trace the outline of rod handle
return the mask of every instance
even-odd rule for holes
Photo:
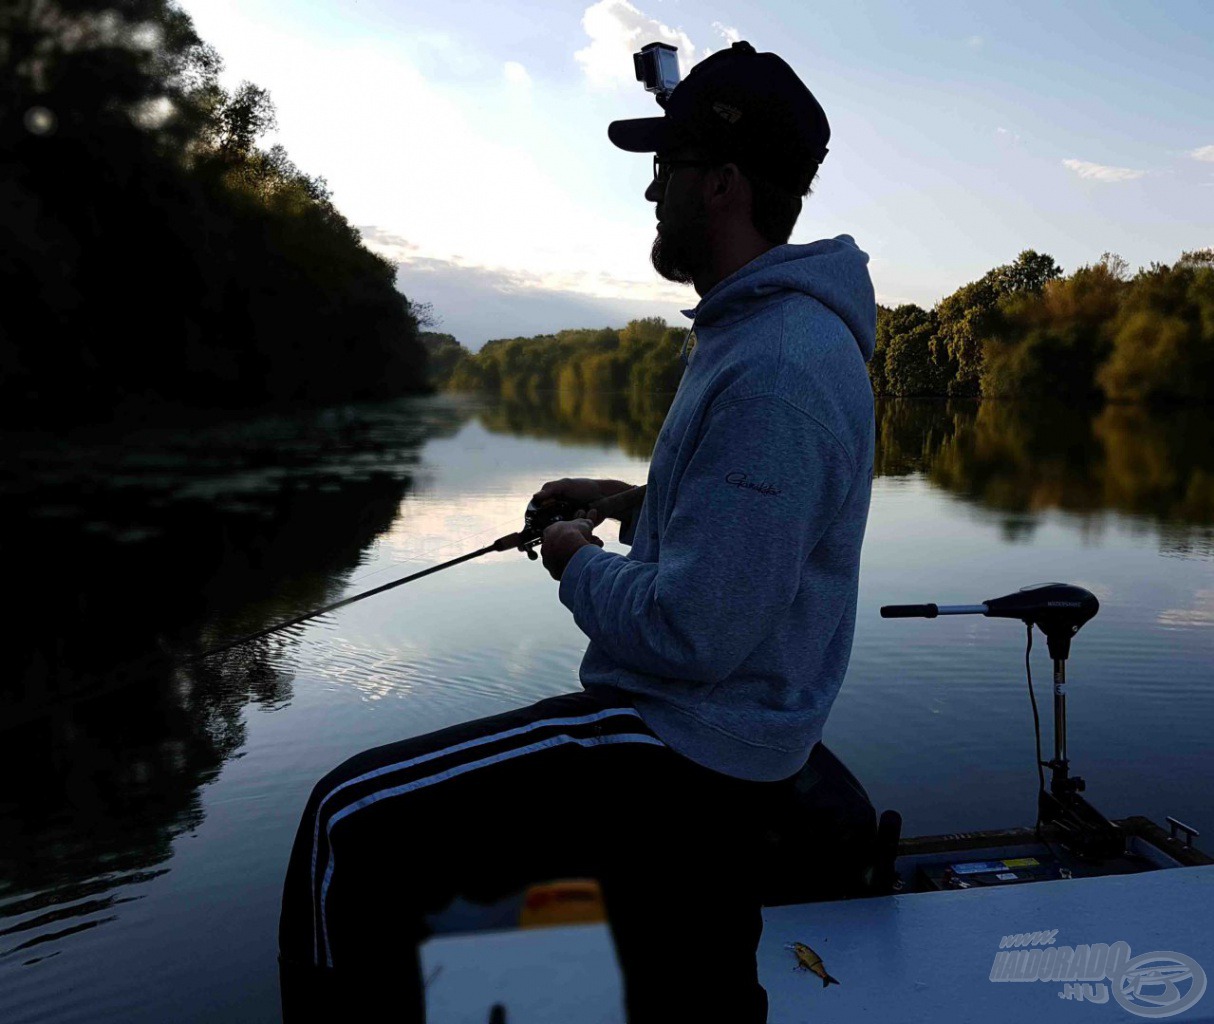
[[[907,605],[889,605],[880,607],[880,614],[882,618],[921,617],[934,618],[938,616],[938,605],[934,603],[927,604]]]
[[[605,517],[619,518],[623,514],[635,507],[639,507],[643,501],[646,490],[646,485],[640,485],[601,499],[591,504],[590,508],[596,509]]]

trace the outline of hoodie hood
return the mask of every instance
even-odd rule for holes
[[[867,266],[870,257],[855,244],[851,236],[846,234],[801,245],[786,244],[772,248],[714,286],[694,309],[681,311],[699,326],[725,325],[746,318],[754,311],[756,303],[765,303],[781,292],[801,292],[815,299],[841,319],[853,336],[865,361],[870,361],[875,347],[876,321],[875,294]]]

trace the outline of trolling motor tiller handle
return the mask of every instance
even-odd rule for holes
[[[880,613],[883,618],[922,617],[933,618],[938,617],[939,611],[938,605],[929,603],[916,605],[899,605],[881,606]]]
[[[975,605],[938,605],[934,603],[884,606],[879,611],[883,618],[925,617],[930,618],[947,615],[980,614],[989,617],[1013,618],[1039,628],[1045,635],[1053,663],[1054,725],[1054,758],[1042,765],[1051,769],[1050,792],[1040,792],[1039,811],[1041,820],[1051,823],[1069,836],[1079,851],[1097,857],[1114,855],[1123,849],[1124,841],[1120,830],[1078,794],[1085,788],[1083,779],[1070,776],[1067,755],[1066,722],[1065,664],[1070,652],[1071,638],[1100,610],[1096,596],[1084,588],[1060,583],[1045,583],[1023,588],[1016,592]]]
[[[888,605],[880,608],[882,618],[921,617],[934,618],[941,615],[980,614],[990,617],[1014,618],[1038,627],[1046,637],[1051,657],[1065,661],[1069,656],[1070,640],[1084,624],[1098,613],[1099,603],[1095,595],[1083,588],[1061,583],[1044,583],[1027,587],[1006,596],[990,599],[978,605],[938,605],[934,603],[914,605]]]

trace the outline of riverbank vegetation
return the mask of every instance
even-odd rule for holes
[[[220,86],[221,57],[197,36],[189,17],[169,0],[42,0],[6,6],[0,21],[0,191],[8,237],[0,253],[6,300],[0,308],[0,404],[10,420],[51,417],[62,420],[187,407],[224,409],[328,403],[425,391],[426,358],[413,307],[395,288],[395,266],[369,251],[336,207],[324,180],[296,168],[282,147],[259,148],[259,139],[274,126],[274,107],[266,91],[247,81],[232,91]]]
[[[490,340],[476,353],[454,363],[445,385],[456,390],[484,389],[498,391],[508,398],[557,389],[569,391],[676,390],[683,364],[677,358],[686,332],[667,326],[661,318],[633,319],[625,328],[575,329],[540,336]]]
[[[1065,276],[1051,257],[1030,251],[957,290],[929,310],[911,304],[879,309],[877,349],[870,367],[876,393],[894,397],[935,396],[1040,399],[1056,398],[1087,405],[1111,402],[1181,403],[1214,401],[1214,249],[1184,253],[1174,265],[1155,263],[1131,276],[1125,261],[1112,253]]]
[[[1173,265],[1153,264],[1131,276],[1124,260],[1110,253],[1066,276],[1051,256],[1027,249],[1010,263],[995,268],[926,309],[914,304],[878,308],[876,351],[868,367],[876,395],[886,397],[1061,399],[1083,405],[1114,403],[1208,403],[1214,400],[1214,249],[1186,253]],[[433,378],[438,386],[460,390],[487,390],[509,398],[553,389],[569,395],[568,402],[586,401],[592,391],[674,391],[683,367],[677,356],[685,332],[652,318],[632,322],[624,329],[570,330],[551,335],[490,341],[476,354],[469,353],[447,334],[443,367]]]

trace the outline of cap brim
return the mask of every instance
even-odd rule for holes
[[[656,152],[669,147],[673,137],[670,122],[664,117],[656,117],[616,121],[609,124],[608,135],[611,142],[617,147],[630,152]]]

